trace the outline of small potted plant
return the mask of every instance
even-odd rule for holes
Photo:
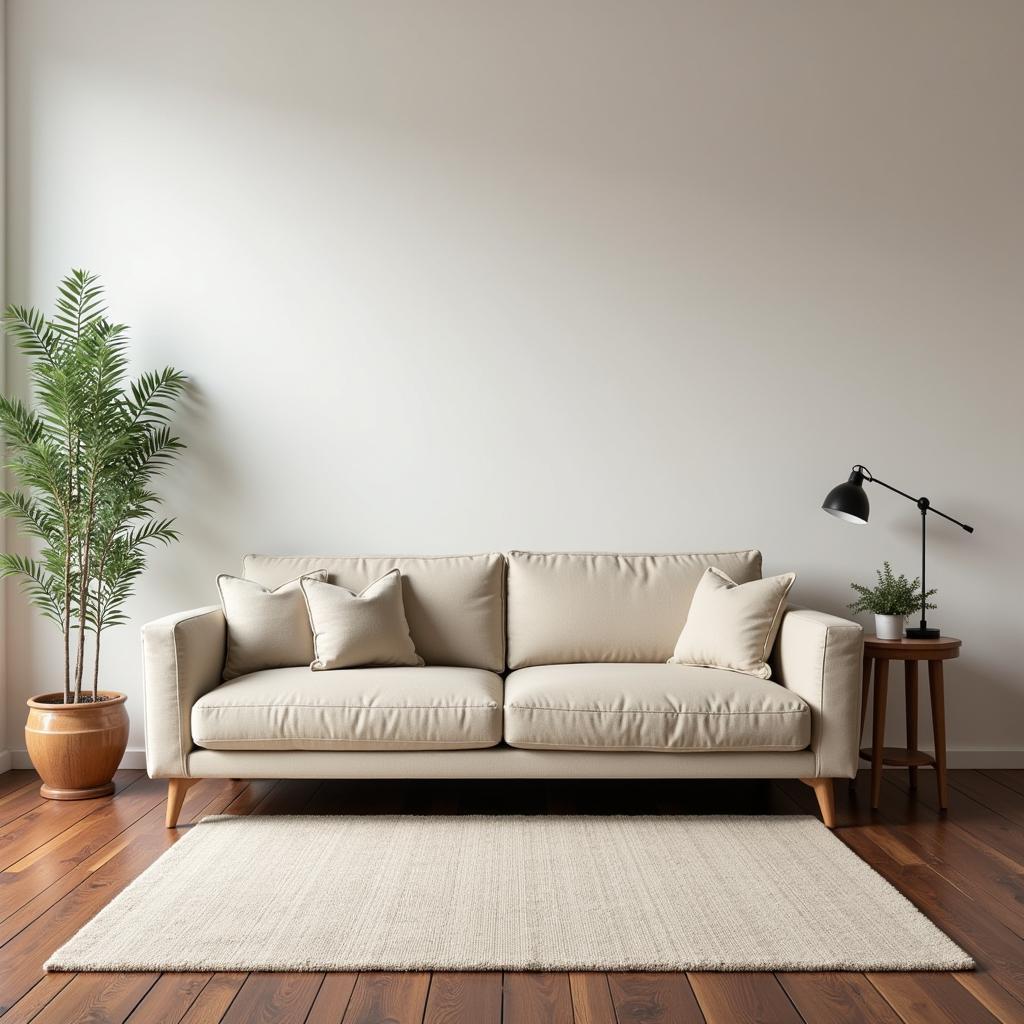
[[[876,570],[878,582],[874,588],[854,583],[849,584],[860,596],[847,606],[854,612],[873,613],[875,620],[876,637],[882,640],[900,640],[903,636],[905,617],[923,609],[934,610],[937,606],[927,600],[938,592],[934,588],[925,593],[921,594],[919,577],[910,582],[905,575],[894,576],[890,563],[885,561],[881,570]]]
[[[19,576],[29,600],[62,634],[63,688],[30,698],[26,735],[27,752],[43,781],[42,796],[57,799],[83,799],[113,792],[112,778],[127,745],[128,723],[124,694],[99,688],[100,643],[103,630],[127,621],[122,607],[145,568],[149,546],[178,540],[172,521],[155,515],[160,500],[150,486],[184,446],[167,425],[173,405],[187,379],[171,367],[127,381],[127,327],[108,320],[96,276],[76,269],[60,284],[56,315],[48,319],[38,310],[11,305],[4,315],[4,327],[30,359],[29,374],[35,400],[31,408],[16,397],[0,396],[0,424],[7,447],[7,466],[24,489],[0,492],[0,515],[14,519],[30,543],[30,554],[0,553],[0,576]]]

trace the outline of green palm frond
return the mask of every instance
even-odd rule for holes
[[[7,448],[6,464],[23,489],[0,492],[0,516],[10,517],[38,548],[35,558],[13,553],[0,556],[0,576],[19,576],[30,601],[63,629],[66,653],[70,648],[70,631],[96,632],[97,651],[101,631],[126,621],[124,605],[145,569],[148,548],[180,539],[173,520],[154,515],[161,498],[148,486],[186,447],[169,427],[175,404],[187,385],[187,378],[171,366],[129,380],[128,327],[107,317],[102,287],[94,274],[75,269],[59,284],[55,315],[48,319],[36,309],[13,305],[5,311],[4,327],[30,359],[31,406],[14,397],[0,396],[0,425]],[[65,694],[80,690],[83,665],[66,655]]]
[[[63,626],[62,592],[57,581],[47,567],[40,562],[25,556],[8,553],[0,553],[0,578],[12,576],[21,577],[21,585],[31,604],[40,610],[45,617]]]
[[[0,395],[0,425],[8,444],[14,447],[33,443],[39,439],[45,426],[39,416],[27,408],[19,398]]]
[[[187,383],[187,376],[170,367],[142,374],[139,379],[131,384],[131,395],[126,404],[135,421],[145,423],[164,423],[168,421],[174,400],[180,396]]]
[[[46,541],[51,537],[54,532],[60,529],[61,519],[49,496],[42,494],[35,496],[19,491],[0,491],[0,517],[14,519],[21,523],[22,531],[30,536]]]
[[[59,339],[51,326],[40,311],[17,305],[9,305],[4,316],[4,331],[16,339],[20,349],[31,357],[53,363],[59,356],[61,346]]]
[[[72,342],[77,343],[83,332],[93,321],[99,319],[105,311],[102,287],[96,284],[98,276],[76,268],[59,284],[56,305],[58,311],[50,321],[52,328]]]

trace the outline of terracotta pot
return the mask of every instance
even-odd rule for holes
[[[63,704],[63,693],[42,694],[28,700],[29,713],[25,730],[27,750],[35,769],[43,780],[40,792],[43,797],[64,800],[84,799],[108,795],[114,792],[113,776],[128,744],[129,720],[125,706],[126,696],[112,691],[100,691],[100,695],[111,699],[85,704]]]

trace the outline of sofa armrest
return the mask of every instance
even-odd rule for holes
[[[811,749],[815,756],[816,778],[853,777],[857,770],[860,721],[860,700],[862,677],[863,632],[860,624],[827,614],[806,609],[790,608],[784,615],[771,659],[773,679],[800,696],[810,707],[812,716]]]
[[[192,705],[202,696],[220,684],[226,644],[226,622],[220,606],[212,606],[179,613],[148,623],[142,629],[145,686],[145,738],[148,775],[154,778],[187,777],[187,758],[193,747],[190,723]]]

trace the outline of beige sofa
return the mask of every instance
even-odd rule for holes
[[[312,672],[308,666],[277,668],[222,681],[227,624],[219,606],[171,615],[143,627],[146,747],[149,776],[170,780],[167,825],[174,827],[187,787],[200,778],[800,778],[815,788],[825,824],[833,825],[832,779],[856,773],[862,638],[859,625],[824,613],[792,608],[785,613],[771,657],[771,680],[728,671],[668,664],[698,581],[708,565],[718,566],[739,583],[761,577],[759,551],[653,555],[515,552],[451,557],[246,557],[244,576],[272,588],[309,571],[327,568],[330,581],[357,591],[395,566],[401,571],[409,630],[426,667]]]

